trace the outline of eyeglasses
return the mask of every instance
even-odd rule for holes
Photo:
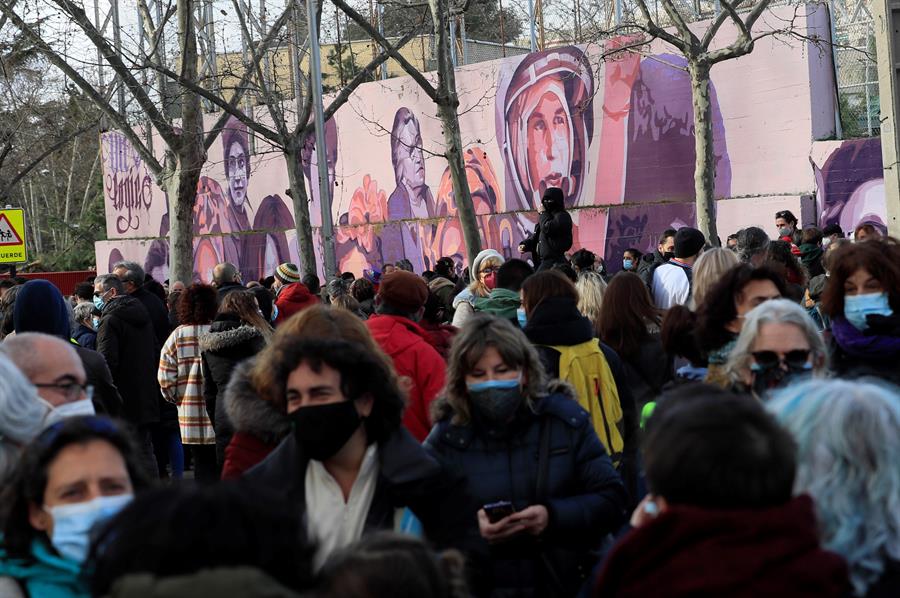
[[[803,369],[808,363],[811,351],[804,349],[797,349],[785,353],[783,359],[776,351],[759,351],[751,353],[757,366],[763,369],[772,369],[780,366],[789,369]]]
[[[93,386],[89,385],[83,385],[76,382],[67,382],[69,383],[49,384],[51,383],[37,384],[33,385],[38,388],[51,388],[56,389],[62,392],[66,398],[66,402],[71,402],[79,399],[82,393],[86,394],[86,399],[91,400],[93,397]]]

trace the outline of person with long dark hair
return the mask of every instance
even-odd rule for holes
[[[612,279],[607,287],[599,318],[599,336],[602,341],[616,351],[623,362],[627,383],[632,392],[638,411],[648,402],[655,400],[662,388],[673,376],[673,362],[663,348],[660,339],[660,328],[663,313],[655,307],[646,286],[638,275],[631,272],[621,272]]]
[[[840,377],[874,376],[900,384],[900,260],[900,246],[895,238],[884,238],[839,247],[833,256],[829,255],[829,281],[823,294],[821,305],[822,312],[831,318],[831,366],[834,374]]]

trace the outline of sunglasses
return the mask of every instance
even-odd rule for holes
[[[789,369],[803,369],[808,363],[811,351],[804,349],[797,349],[785,353],[783,359],[776,351],[759,351],[751,353],[756,365],[763,369],[772,369],[780,366]]]

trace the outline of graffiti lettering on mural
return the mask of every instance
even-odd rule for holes
[[[845,232],[851,232],[860,224],[870,223],[887,234],[884,178],[880,138],[869,138],[856,140],[819,142],[814,145],[811,160],[815,169],[817,188],[817,206],[819,217],[818,222],[820,227],[838,223]]]
[[[147,218],[152,204],[154,184],[150,175],[143,166],[141,158],[122,133],[116,132],[107,132],[101,136],[101,149],[104,168],[104,192],[107,208],[107,219],[110,208],[114,211],[115,229],[117,233],[124,234],[130,231],[140,231],[142,227],[142,218]]]
[[[694,127],[690,85],[683,58],[671,54],[664,43],[655,41],[642,54],[623,52],[604,62],[603,52],[635,41],[628,37],[609,40],[606,47],[566,47],[464,67],[456,73],[465,173],[472,193],[484,247],[496,248],[508,257],[518,257],[518,243],[534,228],[542,192],[551,185],[562,188],[573,219],[574,250],[583,246],[604,256],[610,265],[619,264],[624,248],[652,249],[663,228],[694,223],[693,197]],[[317,253],[321,252],[321,195],[316,166],[320,155],[326,160],[339,268],[357,274],[406,257],[418,271],[432,268],[439,257],[452,256],[462,268],[467,256],[444,152],[443,134],[432,101],[407,77],[364,84],[326,124],[324,149],[317,148],[312,134],[303,141],[300,159],[309,192],[309,209]],[[828,54],[808,50],[800,38],[787,43],[763,37],[751,55],[719,65],[713,74],[712,107],[716,196],[727,202],[732,198],[773,197],[795,210],[799,195],[813,193],[816,183],[810,163],[811,132],[826,130],[833,115],[828,94],[812,94],[833,77]],[[202,172],[194,216],[196,278],[205,280],[218,260],[238,264],[246,280],[269,274],[280,261],[298,261],[292,203],[284,200],[289,178],[282,157],[262,140],[251,156],[246,126],[231,119]],[[124,240],[165,236],[169,230],[165,195],[157,188],[141,188],[139,220],[114,210],[107,191],[108,242],[96,246],[101,269],[115,249],[132,259],[143,257],[154,277],[167,274],[168,249],[164,240],[133,245]],[[123,174],[144,182],[143,168],[120,134],[105,145],[104,176]],[[819,35],[828,34],[826,11],[813,7],[797,27]],[[719,228],[730,233],[744,225],[734,210],[721,210],[729,215]],[[794,16],[794,7],[775,8],[772,21]],[[116,221],[123,216],[129,230],[119,233]],[[855,194],[878,194],[873,183]]]

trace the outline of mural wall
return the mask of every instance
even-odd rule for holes
[[[694,124],[685,61],[660,41],[644,53],[623,53],[603,62],[604,52],[632,41],[621,37],[602,47],[567,47],[465,67],[457,71],[465,166],[485,247],[496,248],[509,257],[518,257],[517,244],[534,228],[541,194],[548,186],[562,187],[575,224],[575,248],[586,247],[604,255],[612,267],[626,247],[652,248],[662,229],[693,223]],[[453,256],[462,264],[467,257],[434,105],[409,78],[398,78],[362,86],[327,125],[323,153],[309,135],[301,159],[310,195],[313,227],[321,226],[321,205],[316,166],[319,158],[327,161],[339,269],[359,273],[405,257],[420,271],[430,269],[441,256]],[[829,53],[795,42],[763,38],[750,56],[717,65],[713,72],[713,121],[717,197],[724,203],[737,198],[775,196],[791,207],[816,184],[809,158],[813,138],[833,133],[833,97],[815,91],[834,78]],[[200,183],[194,217],[196,278],[205,280],[218,261],[238,263],[246,280],[269,274],[280,261],[298,261],[286,169],[280,154],[260,141],[252,152],[246,127],[233,120],[209,153],[209,162]],[[155,277],[167,277],[168,203],[122,134],[112,131],[102,137],[108,240],[97,244],[98,270],[103,271],[120,256],[144,261]],[[812,7],[798,22],[808,37],[829,35],[826,11]],[[763,17],[761,27],[780,27],[794,8],[782,7]],[[723,210],[732,215],[719,222],[723,235],[745,226],[733,210]],[[317,255],[321,253],[321,237],[316,230]]]
[[[820,142],[815,144],[811,158],[815,172],[817,188],[817,204],[818,224],[822,227],[832,224],[839,224],[846,233],[852,232],[859,223],[870,223],[887,233],[886,209],[881,147],[879,138]]]

